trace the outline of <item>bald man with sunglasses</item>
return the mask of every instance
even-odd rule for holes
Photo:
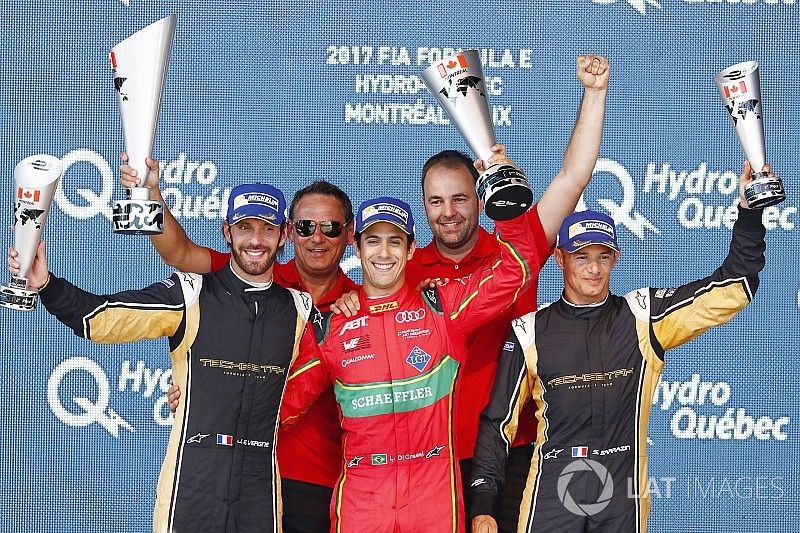
[[[353,243],[354,216],[351,202],[347,194],[333,184],[323,181],[317,181],[297,192],[289,207],[286,236],[293,244],[296,257],[284,264],[274,263],[273,278],[281,286],[309,292],[317,308],[324,312],[343,294],[359,287],[343,273],[339,265],[347,246]],[[302,533],[325,532],[330,530],[329,506],[333,487],[341,471],[341,431],[333,391],[329,388],[297,424],[280,430],[277,448],[282,487],[284,533]],[[149,171],[143,185],[151,189],[151,196],[164,204],[164,234],[151,236],[151,241],[165,262],[179,271],[205,273],[220,270],[230,263],[231,254],[198,245],[191,241],[179,223],[169,211],[158,186],[159,168],[157,160],[147,159]],[[123,187],[141,186],[135,170],[126,163],[127,155],[122,153],[121,180]]]

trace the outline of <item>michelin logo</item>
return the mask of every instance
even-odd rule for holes
[[[389,213],[394,215],[401,219],[404,223],[408,223],[408,213],[403,209],[394,205],[388,204],[379,204],[366,207],[362,214],[362,218],[365,220],[380,213]]]

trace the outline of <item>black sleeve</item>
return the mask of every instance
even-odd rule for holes
[[[689,341],[713,326],[727,322],[750,302],[758,288],[759,280],[758,275],[765,265],[765,230],[762,220],[762,210],[748,210],[740,207],[738,219],[734,225],[728,254],[721,266],[709,276],[676,288],[664,289],[650,289],[651,338],[659,357],[663,358],[664,351]]]
[[[66,280],[51,274],[49,284],[39,292],[41,302],[50,313],[67,326],[78,336],[100,343],[120,343],[175,335],[184,320],[184,299],[180,281],[177,274],[143,289],[101,296],[84,291]]]
[[[523,349],[512,331],[499,359],[495,381],[488,404],[481,414],[479,431],[473,458],[473,465],[470,482],[470,490],[472,501],[469,520],[479,515],[496,515],[499,492],[504,482],[505,468],[510,446],[516,435],[520,413],[523,407],[531,397]]]

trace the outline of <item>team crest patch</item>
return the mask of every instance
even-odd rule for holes
[[[418,371],[421,372],[424,370],[431,358],[432,357],[423,350],[416,346],[414,347],[407,357],[406,362],[412,366]]]

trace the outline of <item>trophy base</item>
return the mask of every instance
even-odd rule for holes
[[[24,311],[31,311],[35,309],[38,296],[38,291],[29,290],[7,285],[0,285],[0,307],[4,307]]]
[[[483,201],[486,214],[490,219],[503,221],[515,218],[528,210],[533,203],[533,194],[526,178],[520,169],[508,164],[491,165],[479,178],[476,187],[479,198]]]
[[[746,186],[744,192],[746,202],[751,209],[760,209],[783,202],[786,196],[782,180],[776,176],[770,176],[764,172],[759,172],[754,174],[755,179]]]
[[[151,200],[129,200],[120,200],[115,203],[113,210],[113,232],[118,234],[141,235],[154,235],[163,233],[163,209],[160,202]]]

